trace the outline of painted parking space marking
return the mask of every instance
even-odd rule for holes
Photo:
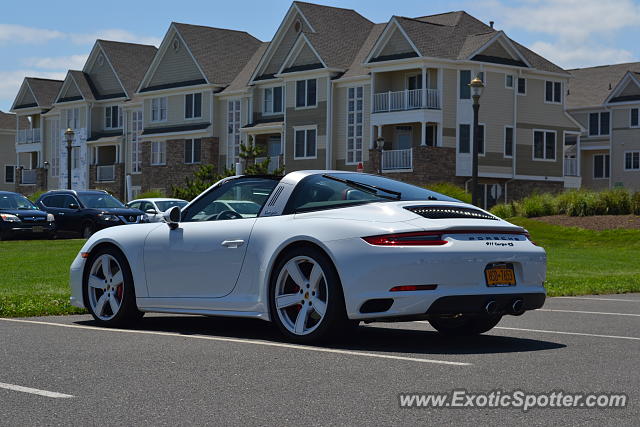
[[[0,388],[14,391],[26,393],[48,397],[53,398],[73,398],[74,396],[66,394],[44,390],[11,384],[5,383],[0,383]]]
[[[640,303],[640,300],[632,299],[615,298],[597,297],[589,297],[565,296],[562,296],[558,297],[551,297],[550,300],[559,299],[575,299],[582,300],[605,301],[610,301],[625,302]]]
[[[431,359],[412,357],[390,355],[347,350],[317,347],[295,344],[291,344],[238,338],[218,337],[195,335],[184,335],[179,333],[137,330],[116,329],[99,327],[70,324],[64,324],[52,322],[38,321],[19,319],[0,318],[1,321],[29,324],[90,330],[106,332],[137,334],[176,337],[214,341],[256,345],[295,349],[317,352],[385,359],[422,363],[426,363],[456,366],[472,366],[472,363]]]
[[[640,341],[640,337],[617,336],[613,335],[592,334],[588,333],[571,332],[557,331],[543,330],[522,328],[504,327],[499,327],[497,326],[493,329],[497,329],[530,332],[554,334],[582,336],[604,338],[620,339],[627,340],[635,340]]]
[[[640,314],[621,313],[603,312],[585,311],[575,310],[553,309],[536,309],[536,311],[551,312],[570,313],[587,314],[602,315],[625,316],[636,317],[640,317]]]

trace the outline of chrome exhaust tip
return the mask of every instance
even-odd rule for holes
[[[511,314],[516,316],[521,315],[524,313],[524,301],[521,299],[516,299],[512,301],[511,308]]]
[[[485,306],[485,312],[490,315],[492,315],[496,314],[498,310],[498,306],[495,300],[490,300]]]

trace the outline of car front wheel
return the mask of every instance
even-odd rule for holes
[[[84,273],[83,288],[85,305],[89,310],[94,319],[99,323],[105,326],[118,327],[127,325],[141,318],[143,313],[138,310],[135,299],[135,292],[133,278],[127,262],[123,254],[114,248],[104,248],[91,255],[88,260],[88,270]]]
[[[292,341],[307,343],[327,338],[344,326],[349,324],[346,314],[343,295],[338,275],[329,258],[321,250],[311,247],[304,247],[287,252],[277,264],[271,282],[269,299],[272,319],[284,335]]]
[[[481,315],[477,316],[459,315],[458,316],[433,318],[428,321],[437,331],[445,335],[454,336],[465,336],[481,334],[490,330],[498,324],[502,317],[501,315]]]

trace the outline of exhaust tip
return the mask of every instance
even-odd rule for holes
[[[516,315],[520,315],[524,313],[524,301],[521,299],[514,299],[511,305],[511,314]]]
[[[485,305],[485,309],[486,313],[492,315],[497,313],[498,307],[498,306],[495,300],[491,300]]]

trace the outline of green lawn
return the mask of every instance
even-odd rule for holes
[[[613,230],[600,232],[549,225],[532,219],[514,218],[509,220],[528,229],[533,239],[548,251],[548,274],[547,289],[550,296],[634,292],[640,292],[640,230]],[[83,244],[84,240],[56,240],[52,241],[18,241],[0,242],[0,317],[69,314],[84,312],[69,305],[68,271],[70,263]]]

